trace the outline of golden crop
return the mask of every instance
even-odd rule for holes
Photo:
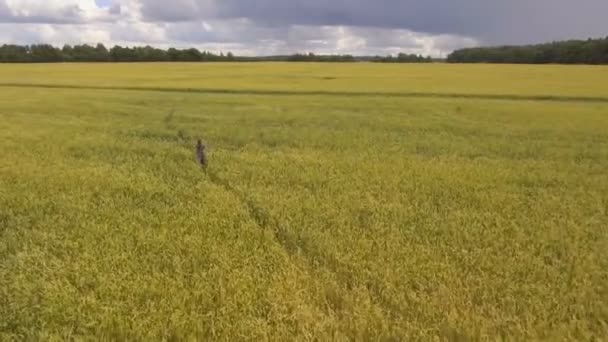
[[[437,339],[590,340],[608,336],[608,98],[607,67],[448,65],[294,64],[262,63],[258,64],[108,64],[0,65],[0,340],[93,338],[117,340],[388,340]],[[199,136],[207,144],[209,164],[204,172],[196,162],[193,146]]]

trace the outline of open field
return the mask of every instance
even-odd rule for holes
[[[577,66],[477,65],[425,64],[402,65],[359,63],[316,64],[312,63],[215,63],[208,65],[181,63],[146,63],[140,64],[24,64],[20,65],[0,64],[0,85],[34,85],[115,88],[129,88],[171,90],[182,90],[273,94],[308,93],[355,95],[361,94],[434,96],[467,95],[473,97],[539,98],[548,97],[560,99],[583,99],[608,102],[608,68],[603,66]]]
[[[237,340],[394,340],[429,339],[600,340],[608,337],[608,77],[608,67],[513,66],[268,64],[0,65],[0,340],[90,338],[123,340],[192,339]],[[194,163],[194,137],[201,135],[210,148],[210,167],[205,173]]]

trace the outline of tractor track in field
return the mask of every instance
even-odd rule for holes
[[[596,103],[608,103],[608,97],[545,95],[472,94],[462,93],[441,93],[419,92],[360,92],[338,91],[318,91],[260,90],[249,89],[189,88],[147,87],[115,86],[111,86],[44,84],[6,83],[0,83],[0,87],[13,88],[69,89],[94,90],[125,91],[133,91],[179,93],[189,93],[235,95],[285,96],[345,96],[368,97],[391,97],[414,98],[463,99],[517,101],[573,102]]]
[[[273,233],[274,238],[291,259],[297,256],[303,257],[310,268],[313,269],[317,266],[322,266],[334,274],[336,278],[346,289],[350,290],[358,286],[365,286],[371,296],[373,302],[388,311],[392,318],[397,318],[405,315],[405,310],[397,303],[384,294],[381,287],[377,282],[369,281],[360,281],[354,276],[355,272],[351,267],[328,255],[318,250],[314,245],[310,244],[302,243],[298,237],[291,233],[289,229],[283,225],[265,208],[259,205],[247,195],[230,185],[230,183],[219,176],[211,170],[204,171],[211,182],[216,185],[235,196],[240,202],[244,204],[249,215],[260,229],[269,230]]]
[[[382,308],[386,309],[393,318],[406,315],[403,309],[400,305],[383,294],[381,286],[378,282],[358,280],[352,267],[323,252],[315,244],[307,243],[296,236],[266,209],[245,193],[234,187],[226,180],[221,177],[211,169],[207,167],[201,171],[211,182],[234,196],[237,200],[243,204],[249,216],[260,229],[271,231],[275,240],[291,259],[301,256],[306,262],[308,268],[313,269],[317,266],[322,266],[334,274],[338,282],[342,284],[347,290],[359,286],[366,287],[373,301]],[[175,104],[162,121],[168,130],[178,129],[174,122],[176,111]],[[176,134],[181,141],[193,140],[192,136],[179,129]],[[181,147],[188,148],[182,144]]]

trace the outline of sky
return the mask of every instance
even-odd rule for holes
[[[98,7],[107,7],[111,5],[111,1],[109,0],[97,0],[95,1]]]
[[[101,43],[108,45],[150,45],[163,48],[171,47],[194,47],[215,52],[232,52],[238,55],[269,55],[302,52],[366,55],[385,55],[403,52],[441,57],[458,48],[485,45],[523,44],[568,39],[600,38],[608,36],[608,0],[321,0],[0,0],[0,43],[26,44],[37,43],[49,43],[59,46],[64,44]]]

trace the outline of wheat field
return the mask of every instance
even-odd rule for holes
[[[155,64],[102,64],[0,65],[0,340],[215,340],[226,341],[355,340],[359,341],[458,340],[604,340],[608,335],[608,92],[608,67],[547,66],[312,64]],[[204,171],[195,163],[194,144],[199,136],[208,146],[209,167]]]

